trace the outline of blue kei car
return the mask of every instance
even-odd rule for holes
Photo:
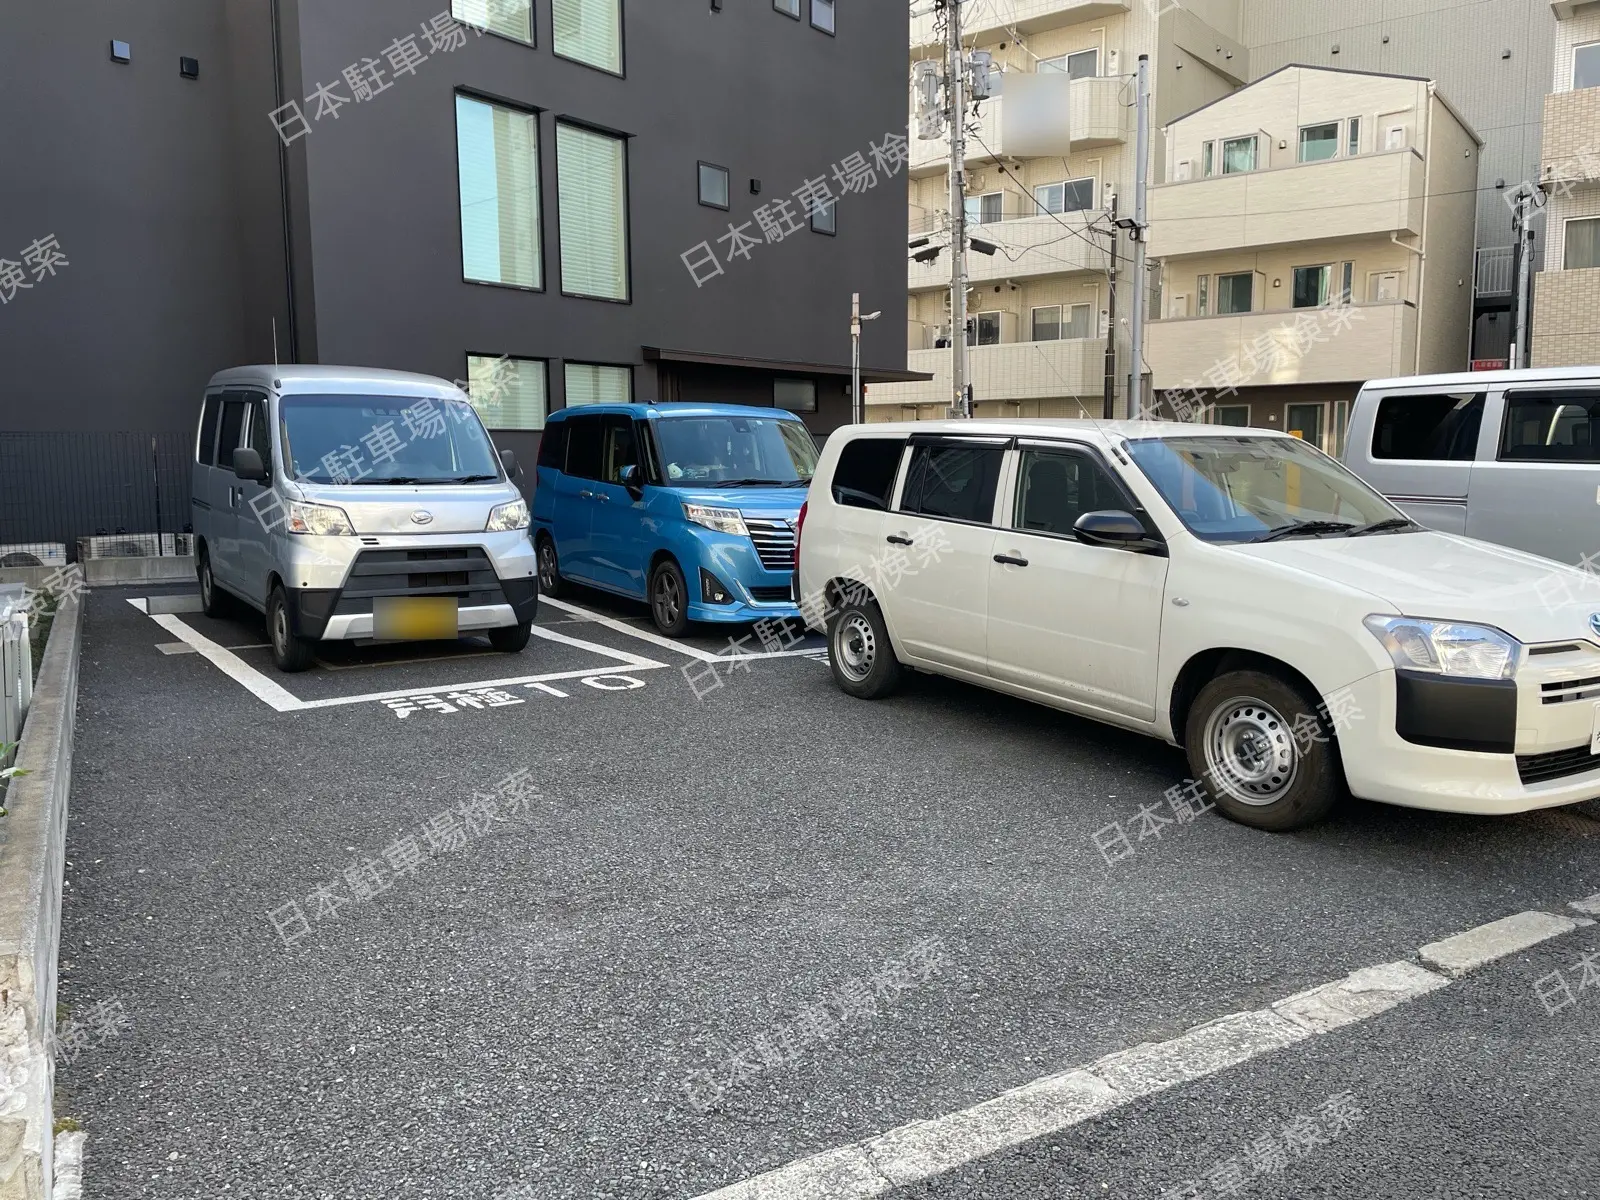
[[[656,625],[666,635],[682,635],[690,621],[727,623],[801,618],[790,592],[797,521],[817,460],[816,442],[800,419],[782,409],[673,403],[588,405],[551,414],[540,446],[532,520],[541,591],[557,598],[567,580],[647,601]]]

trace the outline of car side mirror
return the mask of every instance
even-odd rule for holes
[[[1132,514],[1121,510],[1100,510],[1082,514],[1074,524],[1074,533],[1079,541],[1089,545],[1129,549],[1153,549],[1161,544],[1152,538],[1142,522]]]
[[[642,486],[639,467],[635,464],[628,464],[620,468],[618,475],[618,481],[623,487],[636,496],[642,494]]]
[[[233,455],[233,471],[237,478],[264,484],[268,481],[269,476],[259,451],[252,448],[237,448]]]
[[[523,471],[513,451],[506,449],[499,452],[500,459],[509,479],[516,479],[521,477]]]

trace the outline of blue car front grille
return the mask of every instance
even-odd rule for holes
[[[745,517],[744,521],[762,564],[770,571],[792,572],[795,546],[795,533],[790,522],[777,519],[761,519]]]

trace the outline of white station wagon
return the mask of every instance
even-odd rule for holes
[[[1320,820],[1343,794],[1412,807],[1497,815],[1600,798],[1600,589],[1591,575],[1529,554],[1422,528],[1337,462],[1301,440],[1270,431],[1183,424],[1003,419],[850,426],[827,441],[802,514],[795,586],[816,628],[826,624],[833,675],[843,691],[867,699],[889,694],[907,667],[939,673],[1160,738],[1186,749],[1191,770],[1226,816],[1263,829],[1289,830]]]

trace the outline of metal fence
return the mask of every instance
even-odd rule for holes
[[[22,595],[18,589],[0,595],[0,768],[8,767],[15,752],[4,749],[8,744],[17,742],[31,698],[32,670],[29,617],[22,603]]]
[[[85,553],[91,556],[119,554],[164,555],[187,553],[190,528],[190,477],[192,438],[184,433],[0,433],[0,566],[56,566],[79,559],[79,538],[106,539],[86,544]]]

